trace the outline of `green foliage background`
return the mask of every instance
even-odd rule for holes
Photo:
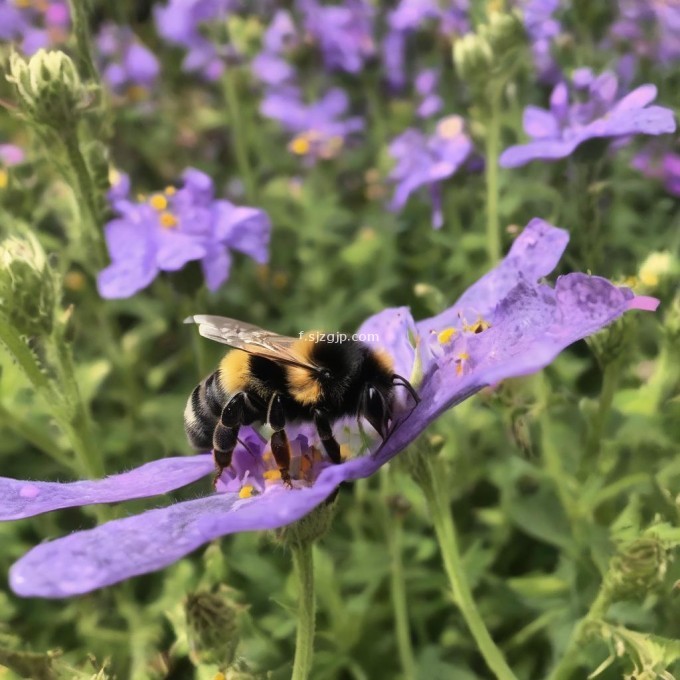
[[[52,339],[36,334],[25,341],[53,383],[68,382],[73,368],[84,419],[91,420],[90,459],[76,455],[69,433],[8,352],[0,354],[0,463],[3,476],[25,479],[65,480],[121,471],[162,456],[189,454],[181,422],[185,399],[197,382],[213,369],[222,352],[180,322],[187,314],[207,312],[237,317],[289,335],[311,327],[352,332],[368,315],[391,305],[410,305],[416,319],[442,311],[488,268],[485,173],[461,173],[445,184],[445,226],[434,232],[427,203],[415,197],[400,215],[386,211],[387,142],[415,122],[413,100],[376,97],[377,71],[348,84],[355,104],[368,118],[365,142],[309,169],[287,151],[281,130],[258,114],[258,93],[246,67],[234,67],[227,75],[238,94],[239,128],[225,96],[225,83],[206,85],[180,72],[181,54],[159,43],[147,16],[134,26],[163,60],[163,77],[152,114],[126,101],[99,97],[78,127],[78,142],[94,175],[105,143],[113,166],[131,173],[136,191],[147,193],[174,182],[187,165],[209,172],[221,195],[266,209],[274,225],[270,264],[266,268],[238,258],[228,283],[212,296],[201,287],[198,269],[158,278],[150,288],[128,300],[104,301],[96,294],[95,275],[101,264],[83,234],[96,240],[104,221],[89,227],[63,150],[31,122],[4,112],[0,121],[2,135],[29,148],[29,162],[9,171],[7,186],[0,190],[0,230],[4,236],[34,234],[48,253],[61,296]],[[629,166],[637,142],[610,155],[590,147],[568,161],[500,171],[498,193],[504,251],[520,227],[536,215],[571,231],[571,243],[558,273],[586,269],[619,282],[636,275],[652,251],[668,251],[668,269],[640,288],[663,302],[657,314],[633,314],[600,335],[567,350],[542,374],[506,383],[475,397],[438,420],[429,434],[441,444],[438,456],[470,583],[485,623],[519,679],[545,679],[557,663],[563,678],[583,678],[600,667],[602,678],[670,678],[680,653],[680,619],[674,585],[680,574],[672,552],[680,539],[680,403],[679,200]],[[8,590],[6,575],[12,562],[38,543],[103,521],[210,491],[208,479],[163,499],[130,502],[117,507],[67,510],[0,526],[0,677],[213,678],[237,643],[233,677],[288,678],[294,650],[297,594],[289,554],[268,535],[244,534],[226,538],[163,571],[68,601],[22,600]],[[341,488],[335,521],[315,549],[318,610],[314,679],[404,678],[404,638],[414,650],[417,678],[469,680],[491,676],[451,596],[425,495],[398,460],[378,476]],[[445,110],[465,116],[478,149],[484,151],[488,119],[474,82],[463,82],[452,67],[449,44],[418,45],[422,59],[441,68]],[[615,55],[597,48],[611,17],[595,3],[576,2],[564,17],[575,43],[561,46],[564,67],[610,67]],[[526,103],[545,105],[549,91],[535,83],[526,43],[516,43],[517,65],[503,94],[501,149],[522,138],[521,113]],[[635,82],[655,82],[663,106],[680,107],[680,73],[643,62]],[[207,590],[229,605],[207,613],[208,643],[187,627],[186,597]],[[251,196],[245,196],[235,152],[235,135],[243,135],[255,181]],[[258,26],[234,23],[232,33],[252,52],[258,45]],[[395,600],[406,593],[408,630],[395,626]],[[17,98],[10,84],[2,82],[0,97],[9,103]],[[320,74],[308,64],[307,88],[313,92]],[[476,2],[472,11],[485,22],[486,3]],[[576,628],[581,645],[568,647]]]

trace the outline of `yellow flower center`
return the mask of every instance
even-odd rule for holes
[[[438,333],[437,338],[440,344],[447,344],[453,337],[456,333],[456,329],[452,328],[446,328]]]
[[[168,196],[174,196],[176,193],[176,188],[173,186],[167,186],[164,191],[165,195]]]
[[[169,211],[165,211],[160,214],[159,219],[161,226],[167,229],[171,229],[177,227],[178,223],[178,218]]]
[[[276,470],[268,470],[263,473],[263,476],[265,480],[275,480],[280,478],[280,472],[277,468]]]
[[[249,498],[253,495],[254,487],[251,485],[245,485],[240,489],[239,494],[239,498]]]
[[[305,155],[309,153],[311,148],[311,145],[306,135],[297,135],[289,144],[289,150],[293,153],[297,155]]]
[[[440,121],[437,126],[437,135],[446,139],[452,139],[460,135],[463,130],[463,119],[459,116],[453,115],[445,118]]]
[[[4,169],[0,169],[0,190],[4,189],[8,186],[9,182],[9,176],[8,172]]]
[[[481,333],[491,327],[491,324],[480,317],[478,317],[477,321],[472,324],[464,324],[463,330],[470,333],[477,334]]]
[[[149,204],[156,210],[160,212],[166,210],[168,203],[167,199],[164,195],[160,194],[154,194],[149,200]]]

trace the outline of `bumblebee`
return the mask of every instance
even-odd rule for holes
[[[272,427],[271,449],[284,483],[291,487],[289,468],[291,453],[285,427],[290,423],[311,422],[315,425],[325,452],[333,463],[341,463],[340,447],[333,434],[332,423],[343,417],[365,418],[385,442],[390,432],[395,404],[395,387],[401,384],[418,404],[418,394],[408,381],[394,372],[392,359],[387,353],[355,340],[332,341],[319,336],[318,340],[311,334],[297,338],[283,336],[234,319],[209,315],[197,315],[186,318],[184,323],[197,323],[202,336],[233,347],[220,362],[218,369],[204,379],[191,393],[184,412],[185,431],[192,446],[199,450],[212,449],[216,466],[215,482],[230,464],[241,426],[262,423]]]

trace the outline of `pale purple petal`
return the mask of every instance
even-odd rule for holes
[[[154,279],[159,271],[153,262],[146,264],[137,260],[121,260],[111,264],[99,273],[97,279],[97,286],[100,296],[105,299],[117,299],[130,297],[150,284]]]
[[[217,290],[228,278],[230,271],[232,259],[228,251],[224,248],[216,247],[201,260],[201,264],[208,289],[213,292]]]
[[[0,521],[20,519],[63,508],[115,502],[163,494],[191,483],[209,474],[214,468],[213,458],[207,454],[194,456],[162,458],[143,465],[135,469],[98,480],[68,482],[64,483],[18,480],[0,477]]]
[[[651,84],[646,84],[637,88],[625,96],[614,106],[613,111],[618,112],[631,109],[635,109],[644,107],[651,103],[657,97],[657,89],[655,85]]]
[[[501,167],[508,168],[518,167],[535,160],[554,160],[564,158],[570,155],[580,143],[581,139],[575,138],[570,140],[549,140],[537,142],[532,142],[522,145],[518,145],[510,147],[503,152],[499,158],[499,163]]]
[[[415,338],[416,328],[414,320],[408,307],[398,307],[384,310],[367,319],[361,326],[358,332],[366,344],[386,350],[394,360],[396,373],[408,379],[414,366],[415,350],[409,338]],[[377,336],[369,340],[368,336]]]
[[[474,317],[467,320],[474,323],[476,314],[486,319],[500,301],[523,279],[531,283],[547,275],[555,268],[568,244],[569,236],[567,231],[554,227],[542,219],[533,218],[514,242],[507,256],[500,262],[498,266],[483,276],[466,291],[454,305],[437,316],[418,322],[417,327],[420,334],[426,336],[431,332],[458,325],[458,314]]]
[[[558,124],[553,114],[543,109],[533,106],[527,106],[523,115],[523,127],[527,135],[534,138],[548,138],[556,136],[559,132]]]

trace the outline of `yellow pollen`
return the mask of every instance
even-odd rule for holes
[[[213,680],[226,680],[226,676],[221,672],[217,672],[214,677]]]
[[[474,334],[478,334],[486,330],[491,327],[491,324],[480,317],[472,324],[466,324],[463,326],[463,330]]]
[[[174,228],[178,225],[178,221],[177,217],[170,212],[166,211],[161,213],[159,217],[160,223],[163,227],[169,229]]]
[[[639,277],[642,284],[650,288],[654,288],[658,285],[659,281],[659,276],[653,272],[649,272],[641,271]]]
[[[155,194],[149,198],[149,204],[156,210],[160,212],[165,210],[168,206],[168,202],[165,196],[159,194]]]
[[[268,470],[263,473],[263,475],[264,479],[268,480],[272,480],[279,479],[280,477],[280,471],[278,470]]]
[[[245,485],[240,489],[239,494],[239,498],[249,498],[253,495],[254,487],[251,485]]]
[[[345,445],[344,443],[340,445],[340,451],[341,459],[345,460],[349,458],[350,457],[352,452],[351,451],[350,447],[346,444]]]
[[[301,135],[294,138],[289,144],[289,150],[293,153],[297,155],[305,155],[310,152],[311,146],[309,140],[304,136]]]
[[[68,271],[64,277],[64,285],[68,290],[75,291],[80,291],[84,289],[86,281],[82,273],[77,271]]]
[[[176,188],[173,186],[167,186],[164,191],[164,193],[168,196],[172,196],[176,194]]]
[[[456,360],[456,375],[460,376],[464,369],[464,365],[463,367],[464,362],[470,359],[470,355],[466,352],[464,352],[459,354]]]
[[[463,132],[463,121],[460,116],[452,115],[441,120],[438,124],[436,129],[439,136],[445,139],[453,139]]]
[[[437,338],[440,344],[447,344],[453,337],[456,333],[456,329],[452,328],[448,328],[443,330],[438,333]]]
[[[116,186],[120,182],[121,178],[121,173],[116,169],[110,166],[109,170],[108,175],[109,182],[111,186]]]
[[[9,175],[7,171],[3,169],[0,169],[0,189],[4,189],[8,186],[9,182]]]

